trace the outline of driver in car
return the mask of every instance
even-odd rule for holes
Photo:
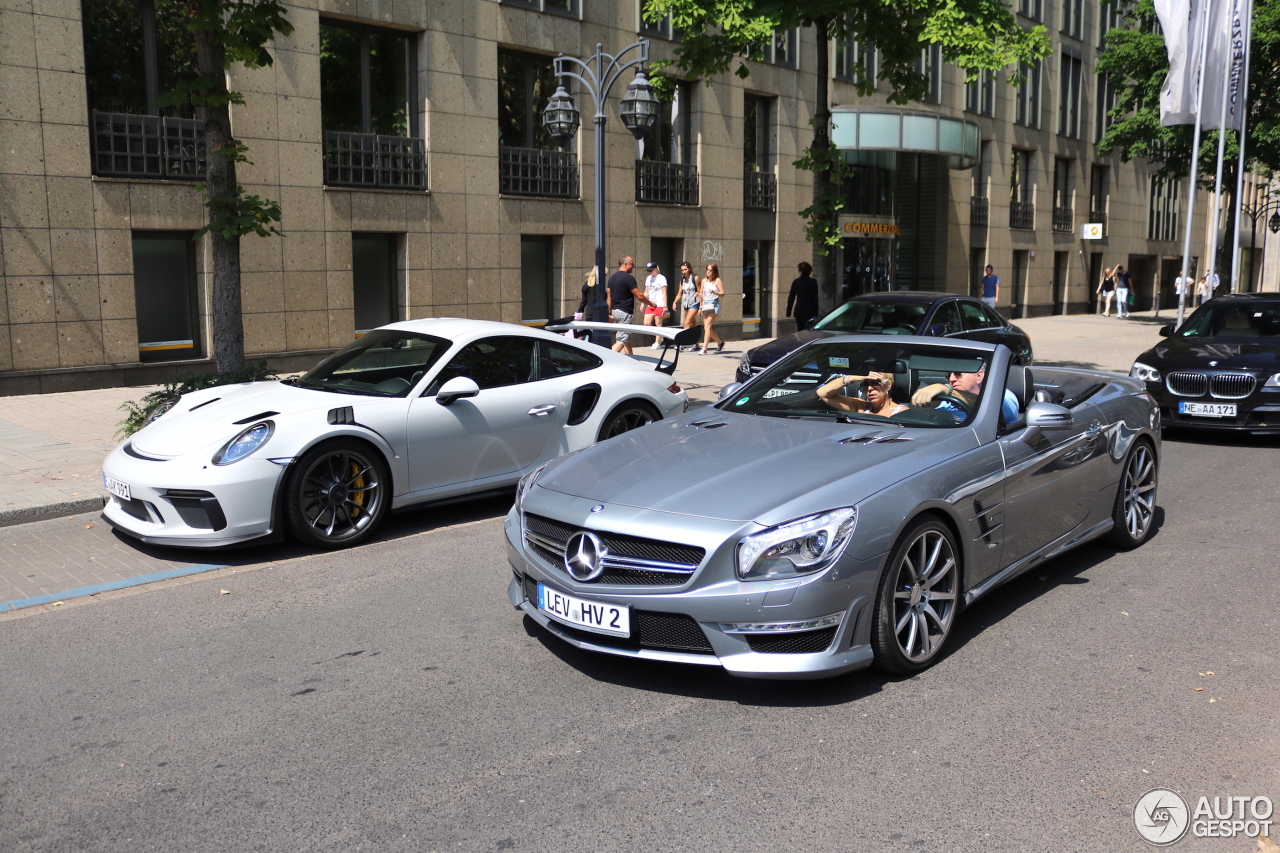
[[[891,398],[890,394],[893,384],[893,375],[874,372],[867,375],[838,375],[829,382],[817,389],[817,395],[827,406],[840,411],[864,413],[888,418],[907,410],[908,406],[895,403]],[[853,382],[858,382],[864,391],[865,399],[845,395],[844,389]]]
[[[912,404],[919,407],[930,406],[950,413],[957,423],[964,421],[975,408],[980,397],[985,376],[985,366],[974,372],[948,371],[948,383],[936,383],[923,386],[912,395]],[[1012,424],[1018,419],[1019,407],[1016,397],[1006,389],[1002,401],[1002,415],[1006,424]]]

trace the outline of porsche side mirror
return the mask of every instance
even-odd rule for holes
[[[436,400],[440,405],[449,406],[458,399],[476,397],[480,389],[475,381],[467,377],[456,377],[446,382],[436,393]]]
[[[718,395],[717,402],[718,402],[734,395],[743,387],[743,383],[734,382],[722,387]]]
[[[940,323],[936,323],[928,326],[925,332],[925,336],[934,336],[938,337],[945,336],[946,332],[946,326]]]
[[[1160,329],[1159,332],[1160,336],[1165,337],[1170,337],[1174,334],[1175,328],[1174,324],[1167,324]]]

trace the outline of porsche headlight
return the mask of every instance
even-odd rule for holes
[[[744,537],[737,546],[736,572],[740,580],[774,580],[811,574],[825,569],[834,563],[844,551],[856,527],[857,511],[851,506],[805,517]]]
[[[1277,373],[1268,378],[1265,382],[1263,387],[1268,388],[1280,388],[1280,373]]]
[[[1133,378],[1149,382],[1158,382],[1162,379],[1158,370],[1148,365],[1138,362],[1134,362],[1129,375]]]
[[[212,460],[214,465],[223,466],[232,464],[245,458],[263,446],[270,438],[274,431],[274,423],[269,420],[252,425],[243,431],[221,448]]]
[[[515,505],[518,511],[522,511],[523,501],[530,490],[538,478],[547,466],[547,462],[527,474],[518,482],[516,496]]]
[[[144,428],[153,423],[169,411],[176,405],[180,398],[176,397],[164,402],[147,417],[143,424]]]

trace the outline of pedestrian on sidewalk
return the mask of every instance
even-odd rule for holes
[[[1095,292],[1101,296],[1103,309],[1102,316],[1106,317],[1110,316],[1110,306],[1115,293],[1115,285],[1114,272],[1112,268],[1106,268]]]
[[[703,280],[701,294],[701,315],[704,331],[700,354],[707,354],[712,338],[718,343],[717,352],[723,352],[725,344],[714,329],[714,322],[720,310],[720,302],[726,291],[716,263],[709,263]]]
[[[642,325],[652,325],[660,327],[664,325],[664,318],[668,315],[667,304],[667,279],[661,273],[659,266],[656,262],[651,261],[646,264],[647,276],[645,282],[645,294],[651,304],[646,306]],[[650,349],[656,350],[662,348],[661,338],[656,335]]]
[[[609,277],[606,289],[607,304],[612,322],[620,324],[631,324],[633,320],[635,303],[650,304],[648,299],[640,290],[635,278],[631,273],[634,268],[634,259],[630,256],[623,256],[619,263],[619,270]],[[633,350],[629,340],[630,336],[628,332],[620,331],[615,333],[615,342],[612,347],[613,351],[633,355]]]
[[[1189,276],[1184,276],[1180,274],[1175,279],[1175,294],[1180,304],[1185,304],[1185,299],[1188,289],[1188,284],[1194,280]]]
[[[981,301],[983,302],[994,310],[998,302],[999,290],[999,278],[994,273],[992,264],[985,267],[985,274],[982,279],[982,288]]]
[[[819,313],[818,300],[818,283],[811,275],[813,266],[806,262],[801,262],[797,265],[800,276],[793,280],[788,298],[786,316],[795,318],[797,331],[806,330]]]
[[[687,261],[683,261],[680,268],[681,272],[680,292],[678,298],[678,308],[683,311],[683,317],[682,328],[687,329],[692,328],[698,325],[700,312],[700,280],[692,271],[692,265]]]
[[[1196,293],[1196,301],[1195,303],[1197,307],[1203,304],[1207,297],[1208,289],[1207,274],[1201,276],[1197,284]]]
[[[1129,318],[1129,301],[1132,283],[1131,274],[1122,266],[1117,265],[1114,273],[1117,304],[1117,318]]]

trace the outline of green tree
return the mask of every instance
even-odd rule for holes
[[[1099,58],[1095,72],[1108,77],[1116,92],[1116,104],[1109,114],[1112,123],[1098,143],[1099,155],[1118,154],[1124,162],[1141,157],[1157,167],[1155,175],[1166,180],[1183,180],[1190,174],[1194,128],[1190,125],[1161,126],[1160,119],[1160,96],[1169,68],[1165,43],[1152,0],[1129,0],[1123,9],[1130,27],[1108,31],[1105,50]],[[1280,71],[1280,0],[1255,0],[1247,111],[1246,169],[1280,170],[1280,102],[1266,89]],[[1197,158],[1197,178],[1200,186],[1211,190],[1216,170],[1218,131],[1203,132]],[[1237,131],[1226,132],[1223,187],[1229,198],[1234,195],[1239,150]],[[1218,266],[1224,280],[1230,276],[1229,245]],[[1230,204],[1226,232],[1234,232],[1234,204]]]
[[[743,60],[760,60],[772,34],[798,27],[814,27],[818,44],[813,140],[796,166],[814,173],[813,203],[799,214],[806,219],[806,234],[817,256],[826,256],[821,284],[825,304],[833,305],[837,292],[833,248],[840,240],[835,218],[843,206],[844,158],[830,141],[829,40],[849,36],[874,43],[881,55],[878,79],[890,85],[889,101],[902,104],[921,99],[927,93],[927,77],[915,68],[923,46],[939,45],[943,59],[967,70],[970,75],[1048,56],[1049,40],[1044,26],[1024,30],[1003,0],[902,0],[890,3],[879,0],[647,0],[644,13],[647,20],[658,21],[670,13],[673,25],[684,33],[672,64],[688,76],[703,80],[728,71],[737,59],[736,75],[746,79],[750,70]],[[875,81],[865,80],[858,87],[863,96],[875,92]]]
[[[279,33],[287,36],[293,31],[284,6],[276,0],[173,0],[186,10],[186,28],[192,36],[197,76],[181,80],[156,102],[159,107],[189,105],[203,111],[207,165],[206,180],[200,187],[208,215],[208,222],[196,235],[210,234],[213,271],[212,306],[214,356],[219,374],[244,370],[244,349],[241,305],[240,237],[252,234],[264,237],[276,232],[281,214],[279,204],[245,192],[237,182],[236,163],[248,162],[246,146],[231,135],[230,104],[245,105],[243,95],[227,88],[226,73],[237,62],[252,70],[274,64],[266,45]]]

